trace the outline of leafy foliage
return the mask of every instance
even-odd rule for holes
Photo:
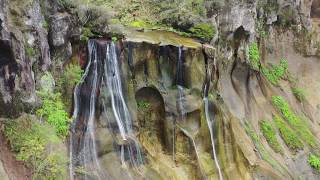
[[[209,24],[204,23],[200,23],[196,25],[189,29],[189,30],[191,34],[191,36],[201,39],[205,41],[209,41],[213,38],[215,34],[215,30],[214,27],[209,25]]]
[[[39,108],[36,112],[38,116],[43,117],[45,118],[50,125],[54,127],[56,131],[61,137],[65,137],[67,134],[69,129],[69,125],[70,119],[68,118],[68,114],[65,110],[64,111],[65,107],[61,99],[61,94],[59,93],[39,92],[39,96],[40,95],[42,99],[42,103],[41,108]]]
[[[281,146],[280,145],[277,140],[276,136],[276,132],[272,126],[270,122],[266,121],[262,121],[260,124],[260,128],[264,136],[269,144],[274,150],[276,152],[282,152]]]
[[[303,144],[294,131],[283,121],[281,117],[277,116],[275,116],[274,115],[273,120],[275,123],[280,132],[280,134],[285,143],[290,149],[294,151],[298,151],[299,149],[303,149],[304,145]]]
[[[280,111],[283,116],[294,129],[296,130],[303,140],[311,146],[315,146],[315,141],[314,137],[306,123],[299,118],[291,109],[288,104],[284,99],[283,97],[279,96],[273,96],[272,99],[273,105]]]
[[[65,156],[58,152],[49,152],[52,154],[48,154],[48,146],[51,145],[62,143],[56,135],[55,130],[46,123],[41,123],[32,117],[30,116],[23,116],[19,119],[14,121],[7,122],[5,125],[5,134],[10,143],[12,150],[17,153],[17,159],[26,162],[29,167],[30,165],[33,169],[33,179],[41,179],[41,177],[46,177],[46,179],[52,180],[57,179],[62,176],[65,172],[65,168],[67,164]]]
[[[282,59],[279,65],[272,65],[272,67],[270,68],[263,67],[262,70],[263,73],[268,80],[274,85],[278,85],[280,79],[284,77],[286,74],[288,70],[288,64],[286,60],[284,59]]]
[[[260,138],[249,123],[247,122],[245,122],[245,130],[248,135],[249,135],[258,151],[260,154],[263,160],[264,160],[270,164],[272,166],[277,169],[281,172],[285,172],[285,168],[284,168],[271,156],[270,152],[266,150],[264,146],[261,142]]]
[[[309,159],[308,157],[308,161],[309,165],[315,169],[320,172],[320,158],[317,156],[313,154],[310,154]]]
[[[74,86],[79,82],[80,82],[83,72],[80,65],[78,64],[68,64],[65,68],[63,72],[57,81],[58,91],[62,93],[62,99],[66,107],[70,107],[71,105],[71,99],[73,91]]]
[[[256,42],[252,42],[254,43],[250,44],[249,49],[249,58],[251,67],[256,70],[259,70],[260,66],[260,54],[258,44]]]

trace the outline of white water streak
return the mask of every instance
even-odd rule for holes
[[[207,178],[204,172],[203,173],[203,168],[201,163],[200,162],[199,151],[195,142],[194,138],[188,131],[183,128],[179,126],[179,127],[186,136],[189,137],[189,138],[192,142],[193,146],[194,146],[197,159],[199,166],[200,171],[204,179],[208,179]]]
[[[202,100],[204,100],[205,112],[206,119],[210,134],[211,141],[212,145],[212,149],[215,163],[218,170],[219,178],[221,180],[223,180],[223,178],[221,170],[217,157],[216,153],[214,140],[213,133],[213,124],[211,120],[210,121],[209,110],[208,98],[206,97]]]

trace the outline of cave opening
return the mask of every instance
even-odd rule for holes
[[[137,114],[140,131],[141,134],[146,133],[144,134],[148,134],[147,138],[153,139],[155,138],[159,141],[163,148],[167,147],[168,142],[166,141],[165,124],[165,106],[164,101],[162,96],[158,90],[152,87],[143,87],[135,93],[135,97],[137,104],[138,111]]]
[[[320,18],[320,1],[316,0],[313,0],[311,8],[311,10],[310,14],[311,18]]]

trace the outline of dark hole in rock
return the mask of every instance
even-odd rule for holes
[[[166,147],[167,144],[166,139],[166,133],[164,132],[165,128],[165,109],[163,97],[157,89],[150,87],[144,87],[137,91],[135,95],[135,98],[137,102],[138,106],[138,112],[139,128],[140,126],[143,131],[148,131],[148,133],[152,136],[156,137],[163,146],[161,147]]]
[[[318,0],[314,0],[311,7],[311,14],[310,12],[311,18],[320,18],[320,1]]]
[[[6,65],[15,63],[14,60],[14,58],[12,50],[10,45],[10,41],[6,40],[0,40],[0,68]]]

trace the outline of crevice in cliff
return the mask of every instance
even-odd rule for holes
[[[310,14],[311,18],[320,18],[320,1],[316,0],[313,0],[311,8],[311,10]]]

